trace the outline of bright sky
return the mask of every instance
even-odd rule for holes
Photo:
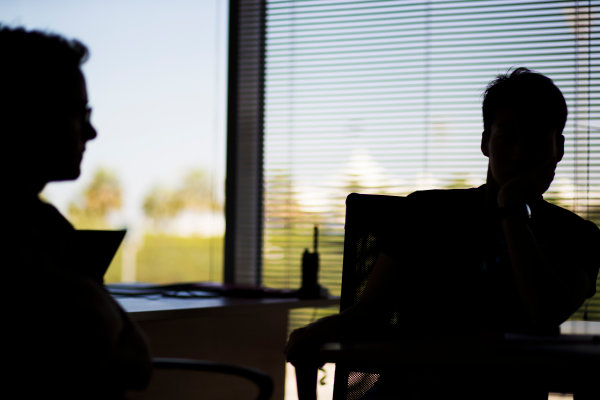
[[[75,200],[94,172],[101,167],[114,171],[120,179],[124,188],[125,215],[122,223],[130,225],[139,217],[144,196],[155,185],[176,186],[187,170],[200,167],[212,171],[215,176],[216,197],[224,197],[226,88],[227,70],[227,1],[217,0],[1,0],[0,5],[0,22],[7,25],[47,30],[80,40],[90,48],[91,57],[83,68],[87,81],[93,122],[98,132],[98,138],[88,144],[82,168],[82,176],[75,182],[49,184],[44,194],[64,212],[69,202]]]

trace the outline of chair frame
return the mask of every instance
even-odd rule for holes
[[[377,237],[385,234],[402,222],[402,214],[405,210],[406,197],[399,196],[351,193],[346,197],[346,208],[342,279],[340,306],[340,312],[356,304],[360,299],[362,292],[361,288],[371,270],[363,267],[364,260],[359,259],[357,255],[357,243],[364,239],[365,232]],[[338,363],[335,374],[333,399],[346,399],[348,371],[344,366]],[[375,258],[369,261],[374,266]]]
[[[168,370],[176,370],[199,371],[232,375],[244,378],[255,384],[258,388],[257,400],[268,400],[271,396],[273,392],[273,382],[270,376],[263,372],[257,369],[236,365],[203,360],[181,358],[161,357],[153,357],[153,367],[157,369]]]
[[[340,312],[354,305],[360,300],[361,290],[361,283],[365,281],[370,271],[362,268],[362,261],[357,256],[356,245],[366,231],[378,236],[382,235],[394,228],[396,223],[402,223],[402,214],[405,210],[404,204],[407,197],[384,195],[350,193],[346,199],[345,231],[344,238],[343,265],[340,306]],[[317,369],[313,366],[301,365],[296,367],[296,372],[299,400],[316,400],[316,385]],[[333,399],[345,399],[347,391],[347,380],[348,372],[341,363],[337,363],[335,373]],[[374,258],[369,263],[374,266]]]

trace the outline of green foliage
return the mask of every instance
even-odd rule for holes
[[[164,225],[171,219],[176,217],[182,210],[205,211],[209,211],[213,212],[222,210],[222,204],[212,198],[212,185],[210,175],[206,172],[197,168],[188,172],[183,178],[179,186],[173,189],[158,185],[153,188],[145,197],[142,207],[145,215],[152,220],[155,229],[159,230],[163,224]]]
[[[108,170],[99,168],[93,176],[91,181],[86,187],[82,195],[82,199],[79,203],[73,202],[69,205],[68,214],[70,221],[79,229],[105,229],[109,228],[106,218],[110,212],[120,209],[122,205],[122,191],[120,182],[115,173]]]
[[[155,186],[145,198],[142,206],[145,215],[157,223],[162,220],[175,217],[179,211],[183,208],[184,204],[180,198],[173,192],[163,187]]]
[[[209,174],[202,170],[192,170],[184,176],[182,186],[177,190],[176,194],[187,209],[203,211],[216,211],[221,210],[220,204],[212,199],[211,194],[211,180]]]
[[[182,281],[222,281],[223,259],[223,237],[185,237],[157,234],[146,234],[135,256],[136,280],[153,283],[166,283]],[[201,170],[192,170],[184,176],[178,188],[171,190],[156,186],[146,197],[142,207],[145,213],[155,224],[155,228],[177,216],[179,212],[185,209],[204,211],[214,211],[222,208],[211,197],[211,184],[209,175]],[[120,181],[114,173],[102,168],[96,171],[88,185],[84,189],[79,200],[69,205],[68,214],[70,221],[79,229],[112,229],[107,219],[110,212],[118,210],[122,207],[122,191]],[[106,283],[121,282],[123,271],[123,246],[121,246],[105,276]]]
[[[223,271],[223,237],[182,237],[158,234],[146,234],[143,243],[137,254],[136,261],[136,279],[141,282],[164,283],[200,281],[213,281],[218,282],[222,281]]]
[[[445,188],[448,189],[460,189],[472,187],[469,182],[467,176],[464,176],[459,174],[455,174],[454,177]]]

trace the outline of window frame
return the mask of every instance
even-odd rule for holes
[[[224,252],[224,284],[244,284],[260,286],[262,282],[263,159],[264,83],[265,21],[265,2],[261,0],[230,0],[229,47],[227,122],[226,191],[225,210],[226,222]]]

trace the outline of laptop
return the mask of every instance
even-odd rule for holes
[[[104,280],[104,276],[124,238],[127,230],[124,229],[120,230],[76,230],[74,238],[74,246],[77,259],[77,268],[83,268],[79,272],[99,283],[102,284]]]

